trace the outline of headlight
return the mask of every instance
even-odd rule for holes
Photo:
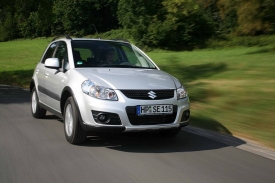
[[[96,83],[92,81],[88,80],[87,80],[83,82],[81,86],[82,87],[82,91],[86,94],[95,98],[99,99],[108,100],[112,100],[117,101],[118,99],[118,98],[114,90],[109,88],[103,87],[105,86],[100,86]]]
[[[182,85],[181,87],[177,89],[177,99],[180,99],[185,98],[189,95],[188,94],[186,90]]]

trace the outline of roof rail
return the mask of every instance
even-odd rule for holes
[[[72,39],[69,35],[65,34],[67,35],[60,35],[53,38],[52,41],[54,41],[58,38],[65,37],[67,39]]]

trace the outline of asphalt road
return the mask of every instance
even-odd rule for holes
[[[49,113],[46,119],[40,120],[35,119],[31,116],[30,107],[30,96],[29,92],[24,90],[7,86],[0,86],[0,183],[39,183],[48,182],[52,183],[87,182],[105,182],[125,183],[132,182],[153,183],[202,182],[206,183],[223,182],[260,183],[258,182],[271,183],[275,183],[275,161],[269,159],[210,139],[187,131],[183,131],[175,138],[162,138],[156,133],[110,134],[102,134],[99,136],[91,136],[84,145],[80,146],[70,145],[65,139],[63,129],[63,122],[59,119]]]

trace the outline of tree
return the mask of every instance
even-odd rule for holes
[[[11,14],[12,13],[8,13],[5,15],[5,19],[1,21],[0,28],[0,41],[6,41],[14,39],[14,38],[18,36],[17,35],[16,23],[13,18]]]
[[[225,0],[218,0],[217,3],[217,7],[219,11],[219,16],[220,16],[222,21],[220,25],[220,27],[222,31],[222,33],[226,33],[225,34],[234,32],[236,28],[238,25],[237,21],[238,21],[237,9],[238,5],[238,0],[229,0],[231,1]]]
[[[17,37],[18,34],[16,33],[18,32],[17,27],[17,23],[15,19],[14,18],[14,2],[13,0],[7,1],[9,0],[3,0],[1,1],[0,2],[0,41],[6,41],[11,40]]]
[[[238,16],[238,24],[237,33],[240,35],[256,35],[265,34],[269,33],[273,31],[273,28],[271,22],[266,19],[265,20],[265,15],[266,14],[262,13],[268,11],[269,7],[267,6],[263,6],[264,1],[260,0],[241,0],[241,2],[237,12]]]
[[[153,2],[144,0],[120,0],[118,8],[118,20],[123,27],[130,30],[133,37],[137,43],[144,46],[159,47],[170,49],[189,49],[198,46],[202,46],[203,42],[213,34],[213,26],[198,4],[194,1],[186,0],[158,0]]]
[[[94,24],[99,32],[104,32],[116,28],[118,24],[116,18],[116,12],[117,8],[116,3],[117,5],[118,0],[69,0],[71,1],[63,0],[55,0],[53,5],[54,21],[54,26],[53,30],[52,30],[54,34],[62,34],[66,33],[80,36],[95,33]]]

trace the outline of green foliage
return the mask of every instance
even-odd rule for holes
[[[116,30],[111,30],[103,33],[95,34],[87,36],[87,37],[92,38],[109,39],[124,39],[130,41],[129,39],[131,36],[129,35],[129,31],[125,29],[114,29]]]
[[[238,24],[237,25],[238,18],[237,13],[238,1],[236,0],[229,0],[231,1],[225,0],[218,0],[217,2],[217,6],[219,13],[219,15],[217,15],[221,18],[222,22],[221,21],[220,26],[219,33],[224,34],[226,34],[234,32]]]
[[[118,8],[118,19],[121,25],[126,28],[131,30],[132,37],[138,44],[142,46],[159,47],[167,49],[191,49],[195,47],[201,47],[206,39],[210,37],[213,33],[213,26],[211,20],[205,15],[200,7],[194,1],[184,0],[166,0],[150,2],[143,0],[136,1],[132,0],[120,0]]]
[[[54,20],[53,34],[57,35],[58,34],[62,34],[66,33],[78,36],[82,36],[90,34],[96,32],[95,27],[100,32],[104,32],[110,30],[116,26],[117,24],[116,16],[114,16],[116,13],[116,6],[114,6],[118,0],[76,0],[72,1],[62,0],[54,0],[53,11],[55,17]]]
[[[17,34],[16,29],[16,23],[13,18],[11,14],[9,13],[8,12],[5,16],[5,17],[4,21],[0,24],[0,41],[6,41],[11,40],[15,38]]]
[[[273,33],[275,32],[275,16],[274,12],[275,6],[275,2],[272,0],[234,0],[230,1],[226,0],[218,0],[217,5],[219,9],[220,15],[224,23],[222,24],[227,32],[222,31],[225,33],[234,33],[238,35],[254,36]]]
[[[238,16],[238,23],[239,25],[237,29],[237,34],[240,35],[258,35],[270,33],[274,31],[274,26],[275,20],[271,18],[275,18],[275,15],[270,14],[272,10],[274,13],[275,3],[273,2],[268,0],[269,4],[267,1],[263,0],[240,0],[240,5],[237,12]],[[270,12],[269,14],[266,12]],[[268,3],[269,6],[267,6]]]
[[[26,1],[18,0],[11,0],[9,1],[5,0],[0,6],[0,41],[5,41],[17,38],[32,38],[40,36],[50,36],[50,27],[52,20],[52,12],[51,10],[52,0],[41,0],[38,2],[34,0],[24,0]]]
[[[22,23],[20,28],[22,36],[26,38],[28,37],[33,38],[40,36],[38,35],[39,27],[39,22],[38,13],[36,12],[31,12],[29,16],[26,21]]]
[[[132,39],[135,43],[144,48],[157,48],[177,50],[188,50],[196,48],[202,48],[206,46],[206,41],[210,38],[230,34],[246,36],[254,36],[271,34],[275,33],[275,0],[169,0],[157,0],[153,1],[143,0],[42,0],[38,1],[34,0],[0,0],[0,41],[6,41],[19,38],[27,38],[46,37],[55,35],[70,34],[78,37],[90,35],[94,34],[98,31],[101,35],[109,37],[121,37],[121,28],[128,32],[126,39]]]
[[[206,42],[207,48],[221,48],[238,47],[240,46],[247,47],[258,46],[256,47],[268,46],[272,46],[275,50],[275,45],[274,38],[275,40],[275,35],[263,35],[254,37],[250,36],[241,36],[227,35],[224,35],[210,39]]]

